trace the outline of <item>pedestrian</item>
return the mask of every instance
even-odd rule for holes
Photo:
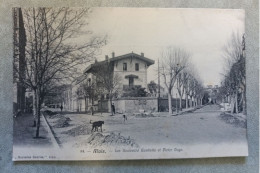
[[[60,107],[62,113],[63,108],[62,104]]]
[[[91,112],[91,115],[95,115],[94,114],[93,104],[90,108]]]
[[[127,116],[124,114],[123,116],[124,122],[124,124],[127,119]]]
[[[112,114],[115,115],[115,107],[113,102],[112,107]]]

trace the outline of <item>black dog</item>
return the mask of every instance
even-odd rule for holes
[[[98,131],[99,126],[100,128],[102,133],[102,126],[104,123],[104,121],[96,121],[92,123],[90,120],[90,124],[92,124],[92,128],[91,133],[94,129],[94,131]]]

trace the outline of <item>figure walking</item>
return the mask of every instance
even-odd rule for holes
[[[94,114],[93,104],[90,109],[91,111],[91,115],[95,115]]]
[[[63,108],[62,104],[60,107],[62,113]]]
[[[123,116],[124,122],[124,124],[127,119],[127,116],[124,114]]]
[[[115,107],[113,102],[112,107],[112,115],[115,115]]]

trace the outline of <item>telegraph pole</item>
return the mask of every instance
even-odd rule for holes
[[[160,76],[159,63],[159,57],[158,59],[158,112],[160,112]]]
[[[159,63],[159,57],[158,59],[158,98],[160,98],[160,76]]]

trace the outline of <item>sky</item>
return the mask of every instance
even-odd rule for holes
[[[145,57],[155,60],[155,64],[148,68],[148,82],[152,80],[157,81],[156,69],[158,65],[157,62],[160,58],[160,54],[162,50],[170,46],[184,49],[190,53],[192,61],[200,76],[204,85],[212,84],[213,85],[219,85],[221,80],[224,63],[223,54],[223,48],[230,38],[233,33],[244,33],[244,10],[210,9],[198,9],[146,8],[94,8],[88,19],[88,29],[93,31],[94,35],[108,35],[107,45],[103,47],[101,52],[97,59],[104,60],[106,54],[111,57],[111,53],[115,51],[115,56],[126,54],[132,52],[139,54],[143,52]]]

